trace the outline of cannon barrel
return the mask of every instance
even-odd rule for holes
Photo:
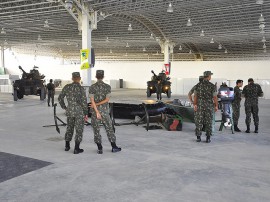
[[[19,65],[19,69],[22,70],[23,73],[26,74],[27,74],[24,69],[20,66]]]

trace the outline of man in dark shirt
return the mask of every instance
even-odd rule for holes
[[[241,99],[242,94],[242,90],[240,89],[243,85],[243,80],[237,80],[236,82],[236,86],[234,88],[234,99],[232,103],[233,115],[234,131],[238,132],[242,132],[241,131],[238,127],[238,122],[240,115]]]
[[[245,86],[242,92],[242,93],[245,98],[245,104],[246,120],[245,120],[247,128],[246,133],[250,133],[251,113],[253,116],[253,117],[255,128],[255,133],[258,133],[259,120],[258,111],[259,113],[258,102],[258,97],[263,97],[263,95],[264,95],[260,85],[253,82],[255,81],[251,78],[249,79],[248,80],[248,85]]]
[[[47,91],[48,99],[47,98],[48,103],[48,107],[50,107],[50,98],[52,101],[52,106],[54,105],[54,101],[55,89],[55,84],[54,86],[53,81],[54,80],[50,79],[50,83],[48,83],[46,87],[47,87]]]

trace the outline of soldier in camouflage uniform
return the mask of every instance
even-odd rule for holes
[[[74,72],[73,71],[72,76],[73,83],[69,84],[66,85],[62,90],[58,98],[59,103],[62,109],[66,110],[67,120],[67,128],[65,136],[66,145],[65,147],[65,151],[69,151],[70,149],[70,142],[72,139],[74,131],[74,127],[76,131],[75,142],[74,154],[78,154],[83,152],[84,150],[79,148],[83,136],[84,122],[88,120],[88,108],[87,103],[86,94],[84,89],[80,84],[81,77],[79,72]],[[68,106],[65,105],[64,99],[65,97],[67,98]]]
[[[251,78],[249,79],[248,80],[248,85],[245,86],[242,92],[242,93],[245,98],[245,104],[246,120],[245,120],[247,128],[246,133],[250,133],[251,113],[253,116],[253,117],[255,128],[255,133],[258,133],[259,120],[258,111],[259,113],[258,102],[258,97],[263,97],[263,92],[260,85],[259,84],[255,84],[253,79]]]
[[[104,75],[104,71],[102,70],[97,70],[96,73],[97,82],[94,84],[90,86],[89,91],[90,100],[91,104],[90,105],[92,114],[91,117],[91,123],[93,128],[94,134],[94,141],[97,145],[98,148],[97,153],[102,155],[103,151],[102,142],[102,138],[100,134],[100,129],[99,125],[100,121],[102,122],[105,128],[107,135],[112,147],[112,152],[117,152],[121,151],[121,148],[117,147],[116,144],[116,137],[114,133],[112,122],[112,121],[109,114],[109,101],[111,93],[111,86],[103,82]]]
[[[206,137],[206,142],[209,143],[211,142],[210,137],[212,134],[212,127],[213,111],[214,103],[215,105],[215,111],[219,110],[218,109],[217,94],[215,85],[210,82],[212,73],[210,72],[212,71],[205,71],[204,74],[204,80],[196,86],[194,93],[194,108],[195,116],[196,130],[197,142],[201,142],[201,137],[202,129],[203,125],[205,125],[205,129],[207,138]]]
[[[241,100],[241,98],[242,90],[240,89],[243,85],[243,80],[237,80],[236,82],[236,86],[234,88],[234,99],[232,103],[233,115],[234,131],[238,132],[242,132],[241,131],[238,127],[238,122],[240,115],[240,110],[241,104],[240,106]]]

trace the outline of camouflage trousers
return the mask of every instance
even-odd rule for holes
[[[196,136],[201,136],[202,132],[201,132],[204,125],[205,129],[206,135],[212,135],[213,127],[213,109],[211,106],[210,108],[208,107],[198,106],[198,109],[196,113],[195,111],[195,115],[194,117],[196,128],[195,132]]]
[[[108,112],[106,111],[101,110],[98,112],[100,112],[102,119],[103,120],[99,120],[96,118],[96,114],[97,113],[93,112],[91,118],[91,123],[93,128],[94,134],[94,142],[97,143],[102,143],[102,137],[100,134],[100,127],[99,125],[100,121],[101,121],[105,128],[107,135],[109,141],[112,142],[116,142],[116,137],[114,133],[112,122],[112,121]]]
[[[251,123],[251,114],[253,115],[253,119],[255,127],[257,125],[258,127],[259,123],[259,115],[258,117],[259,110],[258,105],[257,103],[253,104],[252,103],[248,103],[246,104],[245,102],[245,108],[246,118],[245,123],[246,121],[246,125],[250,125]]]
[[[67,128],[65,136],[65,140],[67,141],[71,141],[73,136],[74,131],[74,127],[76,131],[75,140],[76,142],[80,142],[82,141],[84,126],[84,117],[67,117]]]
[[[238,125],[238,121],[240,116],[240,106],[241,108],[240,103],[232,103],[233,115],[233,121],[234,125]]]
[[[49,90],[48,92],[48,96],[47,100],[48,102],[48,106],[50,103],[50,98],[52,102],[52,105],[54,105],[54,92]]]

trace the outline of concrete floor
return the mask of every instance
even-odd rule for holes
[[[57,134],[54,128],[42,128],[43,125],[53,124],[53,109],[48,107],[45,102],[39,101],[38,97],[29,96],[17,102],[13,102],[11,96],[7,94],[0,94],[0,151],[53,163],[42,168],[0,183],[0,201],[39,202],[83,201],[100,202],[179,202],[206,202],[270,202],[270,131],[269,127],[270,119],[270,100],[260,100],[260,134],[249,133],[251,134],[240,133],[232,134],[228,129],[216,133],[210,144],[195,142],[194,125],[189,123],[184,123],[182,132],[170,132],[163,130],[153,130],[148,132],[141,126],[126,126],[116,127],[117,143],[123,148],[122,152],[114,154],[110,152],[110,147],[103,129],[104,155],[96,155],[96,146],[93,142],[93,133],[91,127],[85,127],[84,137],[81,147],[85,149],[84,153],[77,155],[72,154],[73,148],[73,142],[71,151],[65,153],[63,139],[65,128],[61,127],[61,135]],[[145,90],[118,90],[113,92],[112,101],[135,102],[139,103],[146,99]],[[244,115],[243,110],[240,122],[240,128],[244,130]],[[59,110],[59,113],[64,120],[63,111]]]

